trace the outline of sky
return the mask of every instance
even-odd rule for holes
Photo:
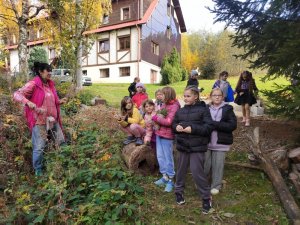
[[[213,7],[214,3],[210,0],[179,0],[180,3],[187,30],[188,32],[200,30],[205,30],[209,31],[216,32],[223,30],[224,26],[224,23],[219,23],[213,24],[214,18],[214,14],[210,13],[208,9],[205,8],[206,6]]]

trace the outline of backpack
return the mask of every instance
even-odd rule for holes
[[[223,100],[226,102],[233,102],[234,100],[234,92],[231,86],[229,85],[231,84],[228,84],[227,97]],[[213,88],[213,89],[216,88],[220,88],[220,80],[218,80],[214,83]]]
[[[234,92],[231,86],[229,84],[228,86],[227,97],[223,100],[226,102],[233,102],[234,100]]]

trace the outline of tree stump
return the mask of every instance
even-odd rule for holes
[[[124,160],[128,168],[133,171],[144,175],[153,173],[156,169],[158,164],[157,161],[156,157],[155,152],[151,147],[145,145],[137,146],[136,147],[135,143],[131,143],[127,145],[122,149],[122,157]]]

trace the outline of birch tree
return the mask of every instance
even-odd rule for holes
[[[19,72],[26,75],[26,79],[29,80],[28,67],[28,50],[27,46],[28,36],[28,25],[31,20],[37,17],[41,11],[45,9],[45,7],[43,4],[39,5],[31,5],[29,0],[0,0],[0,20],[9,26],[13,23],[13,24],[17,26],[18,32],[18,48],[19,68]]]

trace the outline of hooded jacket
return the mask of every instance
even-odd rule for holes
[[[222,148],[222,145],[231,145],[233,142],[233,136],[232,132],[237,128],[237,120],[235,115],[233,111],[233,107],[230,105],[222,103],[219,107],[209,106],[210,111],[212,116],[214,128],[214,130],[211,136],[211,140],[209,145],[209,149],[214,150],[228,151],[229,149]]]

